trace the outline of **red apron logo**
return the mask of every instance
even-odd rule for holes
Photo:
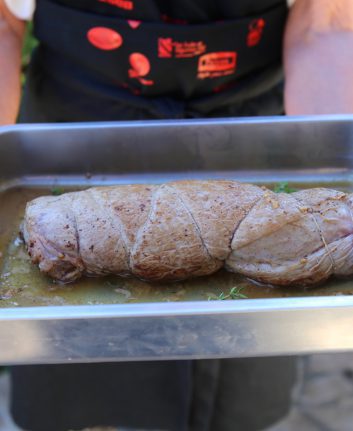
[[[158,41],[158,57],[163,58],[172,58],[173,54],[173,42],[172,38],[159,38]]]
[[[133,10],[134,6],[133,1],[131,0],[97,0],[104,3],[107,3],[116,7],[126,10]]]
[[[105,27],[95,27],[90,29],[87,33],[87,38],[90,43],[95,47],[102,50],[113,50],[118,48],[122,45],[123,41],[122,36],[116,31],[112,29]]]
[[[229,75],[235,72],[236,67],[237,53],[235,52],[215,52],[213,53],[205,54],[199,58],[198,67],[198,74],[197,76],[199,79],[220,77]]]
[[[129,56],[129,61],[131,68],[128,72],[130,78],[134,78],[138,79],[141,84],[146,85],[152,85],[155,83],[151,80],[147,80],[142,77],[146,76],[150,71],[150,63],[147,57],[140,53],[134,53]]]
[[[265,26],[265,20],[261,18],[259,19],[253,19],[249,25],[249,31],[247,37],[247,45],[248,47],[252,47],[258,45],[262,37],[263,30]]]
[[[175,41],[171,38],[158,38],[158,58],[189,58],[201,55],[206,51],[206,45],[201,41],[186,41],[178,42],[180,41]]]

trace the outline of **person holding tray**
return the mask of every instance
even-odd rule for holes
[[[353,0],[297,0],[289,11],[285,0],[168,0],[0,0],[0,125],[21,122],[61,122],[253,116],[258,115],[349,113],[353,112],[353,97],[350,79],[353,61],[349,53],[353,47]],[[291,392],[295,379],[295,357],[95,364],[37,365],[12,367],[12,414],[17,424],[30,431],[61,431],[99,425],[150,429],[206,431],[261,430],[280,419],[289,409]],[[32,19],[39,44],[33,55],[23,96],[20,83],[20,61],[26,21]],[[283,85],[282,56],[285,80]]]

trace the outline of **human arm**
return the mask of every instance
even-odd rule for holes
[[[4,0],[0,0],[0,95],[0,125],[13,124],[16,120],[18,113],[20,103],[21,91],[20,75],[21,71],[21,52],[25,28],[25,22],[14,17],[5,5]]]
[[[287,115],[318,114],[353,113],[353,0],[296,0],[290,12],[286,28],[284,43],[285,99],[285,111]]]

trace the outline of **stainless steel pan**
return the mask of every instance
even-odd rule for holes
[[[178,178],[229,178],[271,186],[283,179],[300,188],[319,185],[353,192],[352,174],[353,158],[353,116],[330,117],[233,119],[58,125],[22,125],[0,129],[0,363],[43,363],[184,358],[237,357],[353,349],[353,280],[332,280],[324,285],[310,290],[291,288],[281,289],[255,285],[236,275],[222,272],[213,276],[170,285],[153,285],[136,280],[113,277],[84,280],[71,287],[55,285],[29,263],[17,236],[25,202],[38,195],[99,185],[139,182],[156,183]],[[248,299],[212,300],[234,287],[240,287]]]

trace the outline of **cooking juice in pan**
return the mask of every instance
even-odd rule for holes
[[[95,278],[85,277],[74,283],[67,285],[56,284],[50,279],[40,273],[36,266],[31,263],[18,234],[26,203],[39,196],[63,193],[61,187],[47,188],[19,187],[8,189],[0,194],[0,307],[52,305],[97,304],[170,301],[216,300],[254,298],[270,298],[330,295],[353,295],[353,280],[343,280],[331,279],[320,286],[308,288],[287,287],[283,288],[257,285],[242,276],[222,270],[210,276],[197,278],[178,283],[147,283],[135,278],[125,278],[114,276]],[[332,188],[346,192],[353,191],[350,183],[335,183],[334,186],[329,184],[321,184],[325,187]],[[305,188],[318,187],[320,184],[304,184]],[[291,184],[290,187],[303,188],[303,184],[299,185]],[[291,191],[285,186],[280,186],[285,191]],[[266,184],[269,189],[275,185]]]

